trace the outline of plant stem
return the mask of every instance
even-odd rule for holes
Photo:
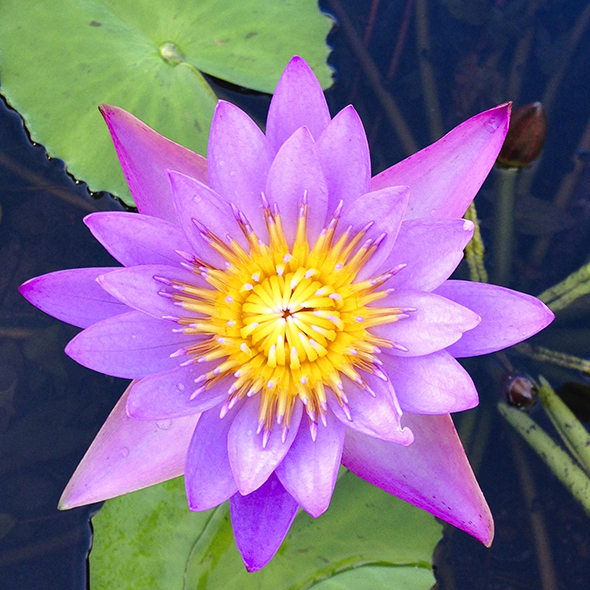
[[[495,263],[494,276],[494,283],[501,285],[507,285],[510,279],[514,242],[514,218],[515,182],[518,171],[514,169],[498,169],[494,243],[494,259]]]

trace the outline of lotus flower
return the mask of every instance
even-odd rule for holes
[[[475,227],[461,217],[492,167],[508,129],[509,105],[503,105],[471,118],[434,144],[371,179],[369,151],[361,121],[351,105],[331,119],[321,88],[305,61],[294,56],[284,72],[271,102],[265,135],[245,113],[226,101],[217,105],[210,136],[207,160],[160,136],[124,110],[110,106],[101,107],[139,213],[97,212],[84,219],[93,234],[124,267],[65,270],[32,279],[21,287],[22,294],[42,311],[85,329],[68,344],[65,352],[87,368],[133,381],[99,433],[64,492],[60,508],[69,508],[110,498],[184,474],[189,507],[196,511],[210,509],[229,499],[236,542],[248,571],[260,569],[273,557],[300,507],[316,518],[328,508],[340,464],[375,485],[459,527],[489,545],[493,535],[493,521],[448,414],[474,407],[479,400],[472,379],[454,358],[486,354],[517,343],[544,328],[554,315],[534,297],[486,284],[449,280]]]

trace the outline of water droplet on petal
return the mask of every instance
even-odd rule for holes
[[[162,430],[168,430],[171,426],[173,421],[169,420],[162,420],[156,422],[157,427]]]
[[[500,120],[496,117],[489,120],[485,122],[484,126],[487,131],[491,133],[494,133],[498,128],[500,124]]]
[[[119,450],[119,455],[120,453],[121,457],[126,458],[129,454],[129,448],[125,447],[121,447]]]
[[[176,386],[178,391],[183,392],[185,389],[185,385],[182,383],[177,383],[177,385]]]

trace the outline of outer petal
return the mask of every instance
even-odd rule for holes
[[[471,310],[450,300],[438,295],[416,291],[399,291],[391,294],[377,303],[379,307],[394,307],[416,309],[408,312],[408,317],[393,323],[372,327],[370,331],[408,349],[407,351],[385,348],[383,351],[394,355],[409,356],[417,356],[426,355],[449,346],[458,340],[463,333],[476,327],[481,318]]]
[[[317,149],[323,171],[327,182],[329,195],[328,210],[331,213],[342,199],[346,207],[368,191],[370,187],[371,168],[369,148],[363,125],[353,106],[349,105],[340,111],[324,131],[317,141]]]
[[[172,169],[184,173],[207,183],[207,162],[205,158],[163,137],[129,113],[120,108],[108,105],[102,105],[101,110],[113,139],[114,145],[130,189],[140,213],[162,218],[172,222],[176,221],[175,213],[165,170]]]
[[[252,226],[259,236],[264,236],[266,231],[261,208],[261,192],[265,190],[267,176],[273,157],[272,151],[265,136],[253,121],[245,113],[235,106],[224,101],[219,101],[212,123],[208,147],[210,186],[226,201],[235,203],[247,216]]]
[[[298,504],[283,487],[277,477],[273,474],[262,486],[255,491],[245,496],[238,493],[232,496],[230,504],[231,517],[235,540],[247,570],[251,572],[258,571],[272,559],[286,535],[296,515]]]
[[[130,419],[125,410],[128,389],[116,405],[83,458],[63,493],[59,505],[59,509],[68,509],[87,504],[98,502],[156,484],[183,474],[186,453],[198,416],[193,416],[160,422],[149,422]]]
[[[299,210],[303,197],[307,194],[309,209],[307,220],[307,228],[308,240],[313,244],[315,239],[323,228],[327,213],[328,195],[326,183],[315,148],[315,145],[307,127],[302,127],[296,131],[281,147],[269,171],[266,189],[266,194],[270,203],[277,203],[279,207],[287,241],[290,245],[294,244]]]
[[[262,446],[263,434],[257,434],[259,399],[255,397],[246,400],[233,422],[228,435],[228,446],[230,465],[239,489],[242,494],[249,494],[260,487],[269,477],[289,450],[297,433],[302,413],[301,403],[297,402],[294,408],[289,431],[284,443],[282,439],[282,429],[275,424],[265,448]]]
[[[372,190],[377,190],[388,186],[407,185],[412,189],[408,209],[407,218],[430,217],[458,218],[462,216],[482,185],[496,159],[508,129],[511,103],[507,103],[474,116],[451,131],[438,141],[377,175],[372,181]]]
[[[457,357],[468,357],[491,353],[522,341],[537,333],[553,321],[554,315],[548,307],[535,297],[498,286],[467,281],[453,281],[445,281],[435,292],[470,309],[482,316],[482,321],[473,331],[463,334],[460,340],[448,348],[448,352]]]
[[[80,364],[92,369],[115,377],[141,379],[151,374],[172,369],[178,366],[183,358],[171,358],[170,355],[186,344],[196,341],[195,337],[173,332],[174,323],[154,319],[140,312],[131,311],[96,323],[79,334],[67,345],[65,352]]]
[[[302,420],[296,437],[289,451],[277,468],[275,472],[285,488],[301,507],[314,517],[317,517],[327,509],[330,502],[336,481],[340,464],[344,440],[345,426],[341,421],[330,415],[327,421],[327,426],[319,425],[316,440],[312,439],[309,426],[306,420]]]
[[[406,414],[403,421],[415,433],[414,443],[406,447],[366,436],[353,431],[347,431],[343,456],[343,464],[356,474],[374,485],[419,507],[469,533],[486,545],[490,546],[493,536],[493,522],[491,514],[466,457],[449,415],[425,416]]]
[[[149,264],[178,264],[181,260],[175,250],[186,251],[190,249],[189,243],[180,229],[176,225],[159,218],[134,213],[120,212],[97,212],[84,217],[84,221],[94,236],[107,250],[112,256],[125,266],[129,266]]]
[[[97,277],[116,268],[112,267],[101,267],[64,270],[51,273],[30,279],[19,287],[19,292],[31,303],[46,313],[75,326],[85,328],[104,319],[129,311],[128,307],[105,291],[96,281]]]
[[[462,411],[475,407],[478,403],[478,395],[475,387],[469,375],[453,357],[445,351],[440,351],[424,356],[403,358],[390,355],[382,355],[383,369],[389,377],[402,410],[406,412],[418,414],[443,414]]]
[[[324,129],[330,122],[330,116],[325,97],[320,85],[308,64],[300,57],[294,56],[287,65],[278,83],[270,105],[267,119],[266,134],[270,144],[276,152],[286,140],[300,127],[307,126],[314,139],[318,139]]]
[[[237,492],[237,487],[230,467],[227,446],[227,436],[235,412],[230,412],[223,420],[219,418],[219,409],[215,408],[202,414],[193,435],[187,455],[185,474],[185,482],[189,506],[191,510],[196,511],[206,510],[217,506],[231,497]]]
[[[432,291],[451,275],[463,257],[463,251],[473,234],[474,225],[471,221],[460,219],[438,219],[428,218],[408,220],[402,223],[399,233],[387,260],[379,271],[384,271],[402,264],[408,264],[402,271],[390,280],[389,285],[397,289],[410,289],[424,291]]]

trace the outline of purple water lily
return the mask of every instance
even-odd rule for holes
[[[49,314],[85,329],[69,343],[66,352],[79,363],[107,374],[133,380],[98,435],[65,490],[60,507],[69,508],[110,498],[184,474],[189,507],[196,511],[210,509],[229,499],[236,542],[249,571],[260,569],[273,557],[300,507],[316,518],[328,508],[340,464],[373,484],[428,511],[490,544],[493,536],[493,520],[448,414],[474,407],[479,402],[473,382],[455,358],[491,353],[530,337],[551,322],[553,315],[538,299],[496,286],[448,279],[460,261],[475,226],[461,217],[494,163],[508,129],[509,105],[503,105],[471,118],[434,144],[371,179],[367,140],[358,114],[350,105],[331,119],[321,88],[305,61],[295,56],[284,71],[270,105],[265,135],[239,108],[220,100],[212,124],[207,160],[157,134],[125,111],[108,105],[101,108],[140,214],[101,211],[84,219],[93,234],[124,267],[65,270],[29,280],[20,288],[25,298]]]

